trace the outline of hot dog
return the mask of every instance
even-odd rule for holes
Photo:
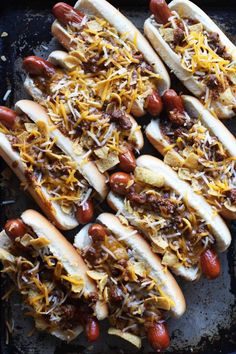
[[[52,11],[54,16],[64,25],[66,26],[69,24],[76,25],[81,23],[84,17],[84,14],[78,10],[75,9],[66,3],[60,2],[55,5],[54,6]]]
[[[164,350],[169,346],[170,340],[168,331],[164,322],[170,314],[179,318],[185,311],[185,301],[182,293],[176,282],[169,272],[163,269],[159,257],[152,252],[150,247],[137,230],[129,226],[127,220],[119,218],[109,213],[103,213],[97,218],[96,223],[85,226],[75,237],[74,245],[90,269],[89,275],[97,281],[97,285],[100,296],[108,304],[109,312],[108,318],[112,327],[108,330],[109,334],[117,335],[139,347],[141,346],[141,337],[146,336],[153,349],[157,351]]]
[[[158,91],[162,92],[169,87],[169,77],[163,65],[141,33],[136,29],[132,23],[110,4],[104,0],[97,1],[83,0],[77,2],[74,9],[69,4],[61,3],[56,4],[53,8],[53,13],[57,20],[52,24],[52,33],[69,52],[69,54],[75,55],[79,50],[80,58],[78,65],[82,65],[90,66],[90,70],[94,69],[95,63],[99,63],[96,72],[104,70],[109,65],[108,77],[117,71],[117,65],[121,64],[123,71],[120,81],[121,86],[114,82],[116,91],[120,97],[123,105],[135,116],[139,116],[144,115],[146,110],[153,115],[153,107],[155,104],[156,110],[160,108],[160,102],[149,102],[153,94],[158,95]],[[137,76],[144,83],[142,88],[136,84],[134,76]],[[130,84],[130,72],[133,76],[131,87]],[[103,50],[99,49],[100,43],[103,43]],[[96,56],[99,56],[96,62],[92,59]],[[117,47],[119,47],[119,55],[117,55]],[[115,57],[115,63],[111,60]],[[80,47],[83,41],[83,48]],[[128,80],[125,86],[125,80]],[[103,80],[108,78],[102,77]],[[85,54],[84,58],[81,56]],[[127,62],[127,55],[129,59]]]
[[[188,280],[195,280],[203,273],[208,278],[213,279],[220,274],[220,265],[217,253],[226,250],[231,241],[230,232],[222,219],[200,195],[196,194],[186,182],[180,180],[175,172],[161,161],[151,156],[143,155],[137,159],[137,166],[133,174],[116,172],[110,176],[110,192],[107,199],[109,205],[120,214],[127,218],[131,224],[144,234],[151,244],[153,251],[161,255],[161,261],[163,265],[168,267],[175,273],[182,276]]]
[[[4,107],[0,107],[0,133],[1,139],[0,154],[16,174],[22,183],[24,188],[28,190],[35,200],[50,219],[61,229],[71,229],[75,227],[80,223],[86,223],[92,220],[94,212],[93,202],[94,196],[98,199],[102,199],[106,196],[107,190],[105,178],[91,161],[87,160],[88,155],[84,152],[80,150],[80,155],[74,151],[75,147],[69,139],[65,140],[58,130],[51,126],[48,126],[48,118],[46,113],[40,105],[31,101],[23,100],[16,103],[17,112]]]
[[[197,193],[203,195],[211,206],[228,219],[236,219],[236,192],[235,175],[236,141],[234,137],[222,123],[209,113],[197,99],[190,96],[180,96],[173,90],[167,90],[163,96],[163,100],[165,108],[165,112],[162,117],[150,123],[146,129],[146,135],[149,140],[164,157],[164,161],[168,164],[177,172],[179,177],[188,182]]]
[[[173,72],[192,93],[199,98],[212,113],[219,118],[230,118],[235,115],[236,105],[236,67],[235,63],[236,55],[236,49],[234,45],[224,34],[219,28],[201,9],[191,2],[187,0],[173,0],[168,6],[164,0],[151,0],[150,5],[152,16],[145,21],[144,28],[144,32],[154,48]]]
[[[63,340],[70,341],[77,337],[84,329],[89,342],[97,339],[99,335],[99,325],[98,320],[104,319],[107,315],[107,306],[99,301],[95,282],[87,276],[88,268],[81,257],[59,231],[35,210],[27,210],[17,219],[8,220],[3,230],[0,234],[0,257],[3,267],[3,273],[8,275],[15,285],[16,291],[20,294],[25,305],[29,308],[37,329],[49,332]]]
[[[81,72],[81,67],[77,66],[77,58],[69,54],[62,55],[61,51],[52,52],[49,58],[53,64],[41,58],[33,56],[25,58],[23,62],[23,66],[25,70],[29,75],[25,82],[27,90],[35,100],[45,107],[49,116],[48,124],[53,124],[60,130],[61,134],[90,154],[90,158],[94,160],[100,172],[103,173],[120,163],[124,166],[124,154],[130,157],[125,159],[126,170],[132,169],[135,164],[135,158],[133,153],[136,149],[139,150],[143,147],[143,137],[140,128],[134,119],[126,112],[121,100],[115,89],[109,93],[109,101],[105,95],[108,89],[100,87],[95,88],[92,82],[93,77],[96,82],[104,81],[104,77],[100,79],[86,71]],[[63,63],[64,68],[60,68],[54,64],[61,64]],[[159,104],[157,97],[153,105],[155,110],[155,104]],[[104,73],[100,73],[103,77]]]

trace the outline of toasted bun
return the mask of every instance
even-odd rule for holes
[[[211,114],[208,110],[204,108],[200,101],[193,97],[184,95],[182,97],[184,103],[185,109],[189,116],[195,118],[200,119],[203,123],[219,140],[232,157],[236,157],[236,140],[234,136],[229,131],[222,122],[216,119]],[[148,139],[157,150],[164,156],[166,152],[165,148],[170,145],[168,141],[162,133],[160,126],[160,120],[158,119],[153,121],[146,127],[146,135]],[[223,216],[229,219],[236,219],[236,212],[233,212],[223,207],[222,212]],[[173,148],[173,152],[178,155],[181,160],[182,158]]]
[[[52,25],[51,28],[51,32],[54,37],[57,38],[57,39],[62,46],[69,51],[76,48],[73,47],[75,47],[74,43],[71,42],[71,37],[65,27],[62,26],[58,21],[59,20],[55,20]]]
[[[170,79],[168,74],[164,66],[161,61],[152,48],[143,36],[133,24],[122,14],[115,8],[111,4],[104,0],[78,0],[74,7],[79,10],[86,14],[95,16],[103,18],[116,28],[119,33],[128,33],[128,39],[133,42],[136,37],[137,46],[140,51],[144,56],[144,57],[149,64],[153,65],[155,72],[159,74],[161,78],[158,82],[159,87],[158,87],[161,94],[170,87]],[[59,21],[55,21],[52,26],[52,33],[60,42],[66,49],[70,49],[70,39],[64,27],[60,25]]]
[[[143,155],[137,159],[137,166],[145,168],[164,176],[165,185],[170,187],[180,195],[181,195],[187,200],[189,205],[198,212],[198,213],[211,227],[214,236],[216,240],[216,246],[219,252],[222,252],[226,250],[230,244],[231,240],[231,235],[226,225],[220,216],[214,212],[202,196],[198,195],[192,191],[191,187],[185,182],[181,181],[173,170],[162,161],[154,157],[147,155]],[[143,230],[134,218],[130,218],[132,215],[124,209],[124,201],[122,197],[116,195],[112,192],[110,192],[107,198],[107,202],[112,209],[120,212],[129,219],[132,224],[143,232],[148,239],[149,237],[148,233]],[[187,280],[192,281],[197,279],[200,275],[197,267],[189,268],[183,266],[171,269],[175,274],[183,276]]]
[[[122,241],[127,244],[130,248],[134,250],[137,256],[143,261],[148,264],[151,270],[151,274],[158,282],[163,285],[162,289],[174,303],[174,305],[171,309],[172,314],[176,317],[180,317],[185,311],[186,306],[184,297],[176,281],[170,273],[170,272],[163,269],[165,268],[161,265],[160,258],[152,252],[150,247],[141,235],[137,233],[133,233],[134,229],[131,227],[122,225],[119,219],[115,216],[111,214],[107,213],[102,213],[96,220],[101,223],[111,231],[114,236],[118,238],[123,237],[129,233],[132,233],[132,236],[126,238]],[[76,236],[74,242],[75,247],[82,249],[89,244],[90,238],[88,234],[88,230],[89,226],[85,226]]]
[[[57,138],[57,146],[66,154],[72,157],[78,164],[78,168],[79,172],[83,175],[88,182],[97,192],[102,200],[106,197],[108,190],[106,183],[106,179],[104,175],[100,173],[96,166],[93,162],[89,161],[85,163],[81,157],[75,153],[72,141],[67,137],[62,134],[59,129],[53,129],[50,134],[53,138]],[[44,108],[37,103],[29,100],[20,100],[15,104],[15,108],[19,113],[23,113],[27,115],[31,120],[35,122],[42,121],[46,123],[49,127],[53,127],[53,126]]]
[[[189,72],[181,66],[181,62],[179,57],[170,47],[160,34],[158,27],[155,24],[154,17],[152,16],[146,20],[144,26],[144,30],[145,34],[158,54],[162,57],[163,60],[188,89],[191,92],[198,97],[202,96],[205,92],[206,86],[193,78],[190,72]],[[209,31],[215,32],[219,34],[220,40],[226,47],[228,52],[233,55],[233,60],[236,60],[236,49],[234,45],[224,34],[214,22],[197,6],[193,3],[187,0],[174,0],[168,5],[171,10],[175,10],[177,12],[183,17],[188,17],[196,20],[203,24],[204,27]],[[229,118],[234,116],[235,114],[230,107],[224,106],[217,102],[215,109],[220,119],[221,118]]]

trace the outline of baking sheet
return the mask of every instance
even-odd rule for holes
[[[229,353],[236,352],[236,302],[235,253],[236,245],[234,239],[228,252],[220,256],[222,267],[222,274],[220,278],[210,282],[204,278],[193,284],[187,283],[179,280],[187,301],[187,312],[179,321],[169,320],[169,326],[172,339],[171,346],[168,351],[174,353]],[[22,58],[32,54],[41,56],[45,58],[54,49],[58,48],[58,44],[51,38],[50,27],[53,19],[50,10],[55,1],[38,0],[34,1],[0,1],[0,35],[4,32],[8,33],[8,37],[0,37],[0,73],[1,80],[0,91],[0,104],[11,106],[19,99],[27,97],[22,87],[24,74],[21,68]],[[0,302],[0,320],[1,346],[0,353],[7,354],[16,354],[20,353],[29,354],[70,354],[74,353],[87,354],[103,353],[110,354],[127,353],[138,353],[133,346],[116,338],[103,335],[97,343],[93,345],[88,344],[83,336],[68,345],[46,334],[37,332],[29,336],[34,322],[26,317],[19,300],[16,296],[9,304]],[[0,222],[2,227],[7,218],[16,217],[27,208],[38,208],[29,196],[20,189],[18,181],[1,160],[0,163],[1,172],[0,187],[0,194],[1,202],[8,200],[15,200],[14,204],[1,205]],[[215,1],[203,1],[203,8],[220,26],[227,33],[234,43],[236,43],[236,18],[235,1],[227,2],[227,7]],[[148,1],[141,1],[113,1],[140,29],[148,15]],[[10,321],[8,326],[14,325],[14,332],[9,338],[9,344],[5,345],[6,337],[5,320]],[[146,142],[143,152],[158,156],[157,152]],[[231,120],[226,123],[230,130],[236,135],[236,121]],[[151,120],[148,116],[139,121],[144,127]],[[151,353],[151,349],[145,344],[140,353]],[[71,241],[76,231],[64,233]],[[230,225],[233,237],[236,232],[236,225]],[[7,90],[11,90],[7,100],[2,101]],[[105,334],[108,325],[104,321],[103,326]],[[0,282],[1,294],[4,290],[4,284]],[[101,211],[108,208],[104,205],[100,205]],[[175,87],[183,88],[174,80]],[[4,183],[8,180],[6,188]]]

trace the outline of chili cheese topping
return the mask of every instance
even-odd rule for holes
[[[109,307],[109,319],[112,326],[125,332],[131,333],[140,336],[145,335],[145,328],[154,322],[157,322],[164,319],[167,313],[173,305],[173,301],[168,297],[162,289],[163,285],[158,283],[156,279],[152,276],[152,272],[148,265],[143,261],[139,255],[126,244],[122,237],[118,238],[113,235],[111,231],[106,228],[106,235],[104,239],[99,241],[91,237],[91,243],[82,252],[83,257],[88,266],[91,270],[87,272],[89,276],[97,282],[101,298],[107,302]],[[133,231],[127,237],[131,236],[137,231]]]
[[[52,122],[67,136],[74,141],[74,149],[77,154],[81,154],[82,149],[87,151],[88,155],[95,161],[100,172],[103,173],[119,163],[119,154],[123,152],[126,148],[136,148],[136,132],[140,130],[140,126],[136,124],[131,123],[130,119],[126,114],[124,108],[119,106],[116,102],[116,93],[113,94],[115,101],[106,105],[105,109],[102,108],[93,89],[93,84],[89,74],[82,74],[78,67],[72,72],[68,72],[62,79],[59,72],[53,79],[50,92],[47,100],[43,102],[46,107]]]
[[[40,121],[33,123],[25,116],[21,116],[13,130],[9,130],[1,124],[0,131],[4,133],[11,144],[13,149],[19,153],[21,161],[26,165],[25,176],[28,182],[24,187],[27,188],[28,184],[34,187],[35,191],[41,196],[43,187],[49,195],[49,201],[56,201],[59,205],[64,213],[69,214],[74,214],[76,206],[80,205],[88,199],[93,191],[78,170],[78,164],[70,157],[64,154],[56,145],[56,139],[50,139],[50,130],[44,122]]]
[[[159,31],[164,40],[166,41],[179,57],[181,62],[181,66],[193,75],[194,79],[205,88],[205,96],[203,97],[206,107],[212,111],[217,113],[217,107],[215,101],[219,101],[221,105],[229,107],[231,109],[235,109],[236,105],[236,65],[231,55],[226,48],[221,42],[218,33],[207,31],[203,24],[195,20],[188,18],[181,18],[177,12],[173,11],[173,15],[165,25],[158,25],[155,21],[155,25],[159,26]]]
[[[49,241],[41,236],[39,239],[29,227],[24,236],[16,238],[14,242],[10,242],[9,246],[7,250],[0,248],[0,259],[3,265],[2,273],[7,274],[13,282],[16,291],[21,294],[24,302],[28,309],[28,314],[34,317],[38,328],[51,331],[55,330],[66,330],[68,338],[73,335],[73,331],[80,322],[80,309],[84,301],[82,297],[84,285],[83,279],[78,276],[71,275],[67,273],[59,259],[50,253],[49,246]],[[5,233],[0,236],[8,238]]]
[[[236,211],[236,174],[235,165],[236,157],[231,156],[219,140],[204,124],[201,119],[191,118],[184,112],[182,124],[178,126],[172,123],[167,119],[161,120],[161,129],[170,145],[166,149],[164,161],[173,167],[177,171],[180,178],[190,183],[194,191],[204,196],[210,204],[214,206],[216,210],[220,210],[224,207],[229,210]],[[172,149],[178,152],[179,156],[174,155]]]
[[[144,100],[152,91],[156,86],[156,82],[159,78],[159,75],[155,74],[152,67],[145,61],[143,56],[137,48],[136,39],[132,42],[127,39],[128,33],[119,34],[116,29],[105,20],[94,16],[85,16],[80,24],[75,27],[68,25],[67,30],[72,39],[71,42],[74,50],[69,53],[78,59],[78,65],[86,72],[95,73],[96,81],[93,86],[95,93],[103,106],[106,101],[109,102],[113,99],[112,93],[117,93],[117,99],[121,105],[126,107],[127,113],[130,113],[133,104],[135,100]]]
[[[138,50],[135,44],[126,39],[127,33],[120,36],[114,27],[104,20],[96,17],[84,17],[82,23],[76,27],[67,26],[67,30],[72,39],[71,43],[74,48],[69,54],[67,60],[73,67],[72,71],[66,70],[60,70],[50,79],[36,78],[36,84],[46,95],[47,99],[42,102],[46,107],[53,123],[64,133],[85,149],[91,151],[99,169],[102,173],[118,163],[118,155],[126,145],[127,140],[134,150],[136,144],[134,133],[141,128],[130,121],[128,116],[135,101],[139,102],[144,105],[146,97],[151,94],[156,85],[159,76],[153,72],[153,67],[146,63],[142,55]]]
[[[139,228],[148,239],[152,241],[152,250],[162,255],[162,265],[169,266],[175,268],[182,266],[189,268],[196,268],[200,272],[200,257],[204,250],[213,245],[215,240],[210,227],[195,210],[188,205],[188,201],[183,196],[179,195],[172,189],[165,185],[158,187],[155,186],[155,174],[144,168],[136,167],[134,178],[132,184],[128,187],[126,196],[124,200],[124,207],[117,213],[122,215],[133,225]]]

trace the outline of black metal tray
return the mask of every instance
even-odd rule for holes
[[[211,282],[205,279],[193,284],[187,283],[178,279],[187,300],[187,312],[179,321],[170,320],[169,324],[172,340],[172,344],[168,352],[177,353],[210,353],[236,353],[236,312],[235,239],[227,252],[220,256],[223,270],[220,278]],[[0,92],[0,104],[11,106],[19,99],[27,97],[22,86],[24,74],[21,68],[22,58],[27,55],[33,54],[40,55],[46,58],[48,53],[57,47],[57,42],[51,39],[50,28],[53,19],[50,10],[56,1],[48,0],[0,0],[0,75],[1,79]],[[8,303],[0,302],[0,353],[7,354],[69,354],[76,353],[85,354],[152,353],[147,345],[139,352],[129,344],[104,334],[96,345],[89,345],[81,335],[76,341],[69,344],[64,343],[46,334],[36,332],[31,336],[27,336],[33,326],[33,322],[24,315],[24,310],[21,306],[18,298],[15,298]],[[3,226],[7,218],[18,216],[25,209],[31,207],[38,209],[30,197],[19,188],[19,182],[12,174],[8,188],[2,186],[3,177],[2,172],[6,173],[6,164],[0,159],[0,204],[1,208],[0,217],[1,226]],[[194,1],[202,5],[203,9],[212,17],[229,36],[236,44],[236,19],[235,0],[225,2],[216,0]],[[148,15],[148,1],[143,0],[111,1],[116,6],[120,8],[141,30],[144,20]],[[6,344],[6,338],[7,329],[6,322],[11,317],[14,324],[13,334],[9,336],[8,344]],[[158,156],[157,152],[146,142],[143,152]],[[232,132],[236,133],[236,125],[235,120],[225,122]],[[144,127],[150,121],[150,117],[146,117],[140,121]],[[232,236],[236,235],[236,224],[231,223]],[[6,102],[2,99],[9,88],[11,92]],[[65,233],[71,241],[76,231]],[[14,204],[3,204],[5,200],[14,199]],[[0,278],[0,291],[3,295],[4,285]],[[182,88],[177,81],[173,79],[173,85]],[[8,37],[1,37],[2,32],[8,32]],[[108,323],[104,322],[104,333]],[[107,207],[102,204],[101,210]],[[68,2],[73,4],[73,0]]]

